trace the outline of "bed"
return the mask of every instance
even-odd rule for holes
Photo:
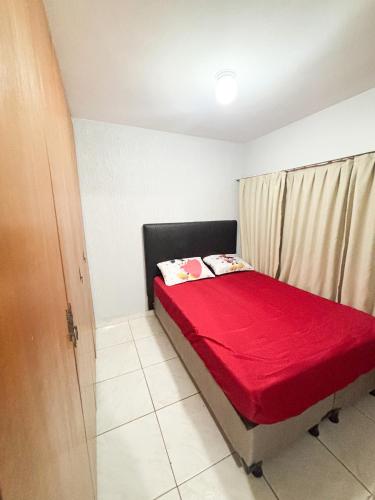
[[[236,221],[210,221],[208,222],[168,224],[148,224],[144,226],[144,237],[147,291],[150,308],[154,307],[156,314],[230,444],[241,460],[247,472],[262,476],[262,461],[307,431],[316,436],[319,432],[319,422],[326,417],[338,423],[338,410],[375,389],[375,318],[369,315],[313,295],[254,271],[237,273],[175,286],[167,287],[158,275],[157,262],[179,257],[203,256],[215,253],[234,253],[236,248]]]

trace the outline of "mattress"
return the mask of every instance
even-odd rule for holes
[[[309,407],[354,381],[361,375],[375,368],[375,318],[363,312],[333,302],[296,288],[252,270],[168,287],[159,276],[154,279],[155,294],[167,312],[179,327],[237,411],[249,421],[260,424],[272,424],[300,414]]]

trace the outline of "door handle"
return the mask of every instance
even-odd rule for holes
[[[71,339],[74,346],[75,347],[77,347],[77,344],[79,336],[78,329],[76,325],[74,325],[72,334]]]

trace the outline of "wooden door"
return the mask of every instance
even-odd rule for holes
[[[0,376],[0,488],[4,500],[89,500],[94,498],[82,408],[73,345],[68,339],[65,312],[68,300],[62,263],[51,171],[45,137],[44,107],[45,97],[42,87],[35,41],[32,6],[37,4],[23,0],[1,0],[0,6],[1,85],[0,92]]]
[[[58,65],[49,32],[47,21],[42,3],[38,0],[32,3],[31,12],[33,27],[33,39],[42,85],[44,101],[44,112],[43,117],[45,133],[46,148],[49,160],[63,266],[68,301],[71,305],[75,323],[78,329],[79,337],[75,350],[86,433],[92,467],[92,476],[95,484],[96,478],[96,448],[95,444],[96,428],[94,325],[91,292],[84,237],[74,142],[71,119],[65,96]]]

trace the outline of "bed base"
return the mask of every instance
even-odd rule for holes
[[[240,458],[246,472],[257,477],[262,477],[262,460],[272,456],[295,440],[306,431],[317,438],[319,434],[319,424],[324,418],[328,418],[331,422],[338,423],[338,413],[340,409],[353,403],[369,392],[375,396],[375,370],[360,377],[354,382],[345,388],[317,403],[299,415],[278,423],[267,425],[260,424],[252,427],[246,424],[227,398],[210,373],[199,356],[185,337],[177,325],[165,310],[159,300],[155,298],[154,307],[155,313],[168,335],[187,370],[198,388],[210,411],[232,449]]]

